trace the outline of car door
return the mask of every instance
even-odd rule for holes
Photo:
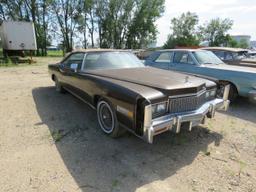
[[[60,80],[69,91],[76,93],[76,76],[75,74],[80,70],[84,59],[85,53],[79,52],[75,53],[73,53],[63,61],[61,62],[60,66],[61,78]]]
[[[91,52],[85,54],[81,68],[80,69],[82,70],[78,70],[78,72],[73,75],[74,79],[73,78],[73,82],[75,89],[77,97],[78,96],[86,102],[90,104],[93,104],[93,98],[94,92],[98,89],[97,84],[95,80],[95,77],[92,75],[90,73],[91,70],[96,70],[102,67],[103,63],[99,62],[99,58],[100,59],[102,54],[97,52]]]
[[[170,63],[171,59],[171,52],[167,52],[168,51],[164,52],[160,52],[158,56],[157,57],[156,56],[154,60],[149,62],[150,63],[145,63],[148,65],[152,67],[161,68],[159,69],[164,69],[168,70],[169,68]]]
[[[198,74],[199,72],[198,66],[189,52],[183,51],[175,51],[177,52],[173,52],[173,58],[170,64],[170,70],[172,70],[184,72],[194,74]]]

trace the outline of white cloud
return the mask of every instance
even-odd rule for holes
[[[200,23],[204,23],[206,21],[216,17],[225,18],[229,18],[233,20],[234,24],[233,29],[229,32],[232,34],[242,34],[251,35],[252,39],[256,39],[256,26],[255,22],[256,16],[256,0],[249,0],[245,1],[239,0],[213,0],[215,1],[195,0],[191,1],[185,0],[166,0],[165,5],[165,12],[163,16],[156,21],[157,27],[159,32],[157,40],[158,40],[158,45],[162,45],[166,41],[167,37],[170,32],[170,24],[171,18],[176,17],[183,13],[188,11],[196,13],[199,17]]]

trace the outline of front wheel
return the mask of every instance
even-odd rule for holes
[[[103,100],[102,100],[97,103],[97,118],[100,126],[103,131],[103,132],[112,137],[119,137],[123,132],[123,131],[119,126],[119,124],[117,120],[115,112],[111,106],[107,101]]]
[[[235,86],[231,84],[230,85],[230,89],[228,99],[232,102],[234,102],[238,96],[238,92]],[[227,84],[223,84],[221,85],[220,86],[220,90],[219,88],[218,95],[219,97],[223,97],[225,86]]]
[[[65,90],[61,85],[56,76],[54,82],[55,80],[55,88],[57,92],[61,93],[65,93]]]

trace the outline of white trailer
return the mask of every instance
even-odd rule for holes
[[[32,50],[36,50],[37,48],[34,26],[33,22],[13,21],[3,21],[1,25],[0,26],[0,36],[2,40],[2,46],[5,51],[17,51]]]

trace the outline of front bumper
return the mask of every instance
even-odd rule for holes
[[[146,106],[145,111],[144,128],[144,132],[143,139],[149,143],[153,143],[153,138],[154,136],[167,131],[172,130],[176,132],[177,133],[179,133],[181,128],[182,123],[188,123],[189,125],[189,130],[191,131],[193,127],[205,122],[205,118],[213,118],[215,114],[216,110],[227,110],[229,106],[230,101],[229,100],[221,99],[215,99],[213,100],[208,102],[203,105],[198,109],[196,111],[176,114],[170,114],[154,119],[152,119],[151,112],[151,105]]]
[[[253,91],[250,91],[248,96],[250,101],[251,102],[256,104],[256,90],[251,90]]]

